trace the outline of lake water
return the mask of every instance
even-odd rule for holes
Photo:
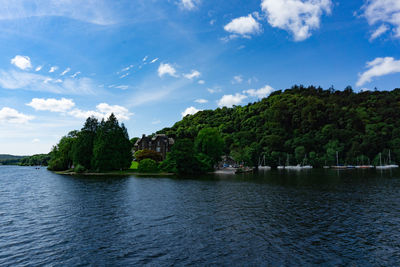
[[[63,176],[51,173],[43,168],[0,166],[0,266],[79,265],[201,265],[232,265],[236,266],[261,265],[320,265],[391,266],[400,264],[400,171],[351,170],[347,171],[319,170],[300,172],[283,172],[273,171],[252,175],[224,176],[210,176],[187,179],[167,178],[125,177],[90,178]]]

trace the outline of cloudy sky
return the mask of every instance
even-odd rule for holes
[[[61,136],[74,129],[80,129],[86,117],[92,115],[101,118],[113,112],[127,127],[131,137],[152,133],[181,119],[183,115],[195,113],[199,110],[245,104],[269,95],[274,90],[284,89],[296,84],[312,85],[342,89],[349,85],[356,91],[373,89],[390,90],[400,86],[400,0],[229,0],[123,0],[119,1],[87,0],[0,0],[0,153],[23,155],[48,152]]]

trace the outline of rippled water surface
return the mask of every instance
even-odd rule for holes
[[[133,177],[84,178],[57,175],[41,168],[0,166],[0,266],[77,265],[229,265],[354,265],[359,266],[400,265],[400,172],[317,170],[302,173],[273,171],[253,175],[231,176],[212,176],[184,179]]]

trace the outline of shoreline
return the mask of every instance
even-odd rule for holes
[[[79,173],[71,171],[53,171],[53,173],[62,175],[79,176],[105,176],[109,175],[114,176],[125,176],[129,175],[144,176],[172,176],[176,174],[170,173],[145,173],[126,171],[121,171],[101,172],[97,173],[93,172]]]

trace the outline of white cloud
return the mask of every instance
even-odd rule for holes
[[[71,78],[75,78],[80,74],[82,73],[79,71],[70,76]]]
[[[36,73],[37,72],[41,70],[43,66],[41,64],[39,67],[38,65],[35,69]]]
[[[32,143],[39,143],[40,141],[40,139],[36,138],[32,140]]]
[[[293,34],[295,41],[302,41],[311,36],[311,30],[318,29],[320,26],[320,19],[324,12],[330,14],[332,5],[331,0],[262,0],[261,7],[266,14],[270,25],[290,32]]]
[[[367,20],[369,25],[380,25],[378,29],[374,31],[371,37],[371,41],[382,34],[390,29],[384,24],[388,24],[392,26],[394,33],[397,38],[400,38],[400,1],[396,0],[369,0],[362,6],[363,14],[362,14]]]
[[[27,56],[16,55],[12,60],[11,58],[11,64],[12,64],[19,68],[23,70],[26,70],[32,68],[31,61],[29,57]]]
[[[167,64],[161,63],[158,69],[158,73],[159,77],[162,77],[167,74],[173,77],[178,77],[178,74],[177,76],[175,68],[170,65],[171,64],[165,63]]]
[[[112,6],[108,1],[102,0],[73,1],[67,0],[42,0],[38,1],[26,0],[11,1],[7,0],[0,0],[0,20],[20,19],[23,18],[51,16],[61,17],[65,17],[90,23],[101,25],[110,25],[118,22],[118,17]]]
[[[183,118],[184,117],[188,115],[193,115],[200,111],[202,111],[192,106],[187,108],[186,107],[185,112],[184,110],[181,114]]]
[[[243,79],[241,75],[236,75],[238,76],[234,76],[232,82],[232,84],[239,84],[243,82]]]
[[[0,70],[0,86],[5,89],[12,89],[10,90],[20,89],[32,91],[39,91],[56,93],[79,94],[92,94],[93,92],[92,88],[95,88],[93,81],[89,78],[84,77],[79,79],[66,79],[60,83],[58,80],[54,80],[47,76],[34,73],[25,72],[10,70],[12,71],[8,71]]]
[[[126,77],[131,73],[126,73],[122,75],[119,77],[121,79]]]
[[[152,64],[158,61],[159,58],[156,58],[154,59],[149,63]]]
[[[264,98],[271,94],[272,90],[273,92],[274,90],[275,89],[268,85],[264,86],[264,87],[257,90],[253,89],[250,89],[242,92],[245,94],[247,94],[252,97],[256,97],[260,99],[263,98]]]
[[[261,25],[253,18],[252,14],[247,15],[249,16],[245,16],[233,19],[231,22],[224,26],[224,30],[234,35],[231,38],[237,37],[237,35],[248,38],[253,34],[256,34],[261,32]]]
[[[224,107],[224,106],[228,107],[232,107],[233,105],[237,105],[241,104],[243,100],[247,98],[247,96],[237,93],[234,95],[224,95],[217,103],[219,107]]]
[[[34,118],[33,116],[26,115],[21,113],[14,109],[7,107],[2,107],[4,108],[0,109],[0,123],[7,123],[20,124],[24,124],[28,122]]]
[[[208,103],[208,100],[204,99],[196,99],[195,102],[198,103],[202,104],[207,103]]]
[[[200,80],[199,79],[198,84],[202,84],[200,85],[205,84],[205,81],[204,80]]]
[[[122,90],[126,90],[130,87],[127,85],[118,85],[120,86],[116,86],[114,87]]]
[[[199,4],[199,0],[180,0],[180,4],[181,8],[189,10],[191,10],[195,9],[198,4]]]
[[[34,98],[30,103],[26,104],[26,105],[30,106],[36,110],[44,111],[59,112],[63,113],[66,112],[75,106],[75,104],[72,99],[60,98],[62,99],[58,100],[53,98],[44,99],[38,98]]]
[[[215,88],[207,88],[207,91],[212,94],[220,92],[222,92],[221,88],[217,87],[213,87]]]
[[[118,120],[125,121],[131,119],[129,118],[135,114],[131,113],[130,113],[128,109],[124,107],[117,105],[110,105],[106,103],[102,103],[96,106],[96,110],[92,111],[83,111],[79,109],[74,109],[68,113],[76,118],[80,118],[85,119],[91,116],[93,116],[100,119],[109,117],[113,112],[114,114]]]
[[[386,75],[400,72],[400,60],[396,60],[392,57],[388,57],[382,58],[379,57],[373,60],[374,61],[367,62],[366,67],[369,69],[360,75],[356,85],[361,86],[365,84],[366,83],[371,82],[374,77],[378,77]]]
[[[49,71],[49,73],[51,73],[55,72],[58,68],[58,66],[52,66]]]
[[[188,79],[192,79],[197,78],[201,76],[201,73],[200,72],[196,70],[192,70],[192,72],[184,75],[184,77]]]
[[[389,26],[388,28],[386,25],[382,25],[378,28],[371,34],[370,41],[372,41],[382,35],[389,30]]]
[[[153,123],[151,124],[156,125],[161,123],[161,120],[155,120],[151,122]]]
[[[67,68],[59,75],[63,76],[71,70],[72,69],[68,67],[69,68]]]

